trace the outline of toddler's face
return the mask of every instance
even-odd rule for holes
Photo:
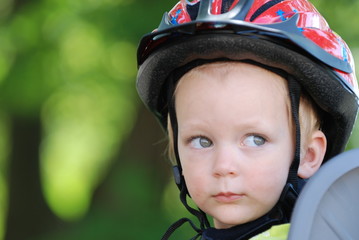
[[[204,211],[213,217],[216,228],[226,228],[251,221],[260,217],[269,211],[275,205],[286,182],[290,165],[293,158],[293,135],[290,112],[285,80],[273,73],[253,65],[237,63],[217,63],[205,65],[193,70],[181,79],[176,92],[176,108],[178,124],[178,147],[185,180],[190,194],[196,204]]]

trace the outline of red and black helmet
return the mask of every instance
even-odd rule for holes
[[[244,60],[250,60],[271,67],[280,69],[293,76],[311,97],[325,114],[323,120],[322,128],[328,139],[328,146],[325,160],[343,151],[353,128],[358,109],[358,88],[354,68],[353,57],[347,45],[336,33],[331,30],[326,21],[315,8],[312,4],[305,0],[196,0],[192,1],[180,0],[170,12],[165,13],[158,29],[143,37],[138,48],[138,64],[137,89],[141,98],[146,105],[157,117],[165,128],[168,114],[166,83],[170,75],[175,71],[197,60],[214,61],[221,59],[237,61]]]

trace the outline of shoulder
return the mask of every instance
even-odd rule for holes
[[[290,225],[288,222],[287,224],[277,225],[270,228],[270,229],[263,232],[249,239],[252,240],[286,240],[287,238],[290,226]]]

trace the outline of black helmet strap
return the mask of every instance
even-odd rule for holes
[[[297,175],[300,162],[300,152],[301,138],[299,118],[299,108],[301,92],[301,87],[297,81],[290,75],[289,74],[287,78],[288,82],[288,86],[290,98],[291,106],[292,117],[294,122],[295,128],[295,148],[294,159],[292,163],[290,168],[287,182],[292,184],[295,190],[299,189],[298,188],[298,175]]]
[[[201,230],[210,227],[210,225],[206,215],[201,209],[197,210],[189,206],[187,199],[187,195],[189,195],[186,184],[184,178],[182,174],[182,170],[178,148],[178,126],[176,113],[175,108],[175,98],[174,94],[175,88],[175,81],[170,81],[172,86],[170,86],[169,91],[171,95],[170,100],[171,98],[170,104],[168,109],[169,111],[169,115],[172,129],[173,139],[173,148],[177,164],[177,165],[173,167],[173,171],[176,184],[180,190],[180,199],[183,204],[189,212],[198,218],[200,225]]]
[[[182,169],[178,149],[178,126],[176,113],[175,108],[175,98],[174,94],[176,81],[169,80],[170,87],[168,89],[168,99],[171,99],[168,108],[171,125],[172,129],[173,139],[173,148],[177,164],[176,166],[173,166],[173,171],[175,182],[178,187],[180,191],[180,199],[182,203],[189,212],[196,217],[197,217],[200,223],[200,228],[197,228],[194,223],[190,219],[186,218],[182,218],[177,221],[169,227],[165,234],[163,235],[162,240],[168,240],[173,233],[173,232],[187,222],[190,223],[191,227],[197,232],[197,235],[191,239],[196,239],[201,236],[202,232],[206,229],[210,227],[210,224],[205,213],[200,209],[197,210],[189,206],[187,199],[187,195],[189,196],[186,184],[184,178],[182,174]]]
[[[301,139],[299,117],[299,108],[301,91],[301,87],[297,81],[289,74],[286,78],[288,82],[289,98],[290,96],[292,118],[294,122],[295,128],[295,147],[294,158],[289,170],[287,181],[286,185],[282,191],[278,204],[283,210],[287,222],[289,222],[299,191],[300,191],[298,181],[298,175],[297,175],[300,162],[300,153]]]

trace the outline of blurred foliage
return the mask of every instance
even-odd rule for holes
[[[5,115],[6,114],[0,113],[0,240],[5,230],[5,218],[7,211],[6,212],[7,206],[7,196],[8,198],[7,182],[6,178],[7,178],[7,160],[9,148],[8,143],[9,134],[8,129],[8,124],[9,124],[8,120]]]
[[[84,218],[90,207],[94,192],[104,180],[114,162],[124,140],[128,137],[135,122],[138,99],[135,93],[134,80],[136,73],[136,49],[137,41],[143,33],[156,25],[150,23],[146,26],[141,18],[133,18],[136,14],[150,10],[153,5],[145,1],[89,0],[70,1],[56,0],[19,1],[13,0],[0,0],[0,106],[4,113],[12,118],[31,119],[39,119],[43,127],[40,157],[42,186],[46,200],[53,212],[64,221],[72,221]],[[7,132],[6,117],[2,117],[0,127],[1,136],[0,177],[0,237],[4,232],[8,190],[6,169],[9,164],[6,153],[11,145],[11,133]],[[126,184],[133,181],[129,178],[122,181]],[[126,189],[131,188],[130,184],[122,187]],[[151,7],[145,9],[146,4]]]
[[[129,239],[157,239],[166,230],[170,223],[188,214],[179,201],[176,187],[168,176],[169,169],[164,163],[163,148],[161,131],[154,120],[140,115],[145,109],[140,106],[135,90],[136,62],[136,47],[141,36],[155,28],[161,19],[163,12],[169,10],[177,1],[155,0],[151,1],[141,0],[0,0],[0,240],[4,238],[7,227],[6,216],[9,209],[9,166],[13,163],[10,154],[15,136],[11,131],[14,120],[37,121],[42,125],[39,162],[42,193],[53,214],[59,219],[56,225],[44,228],[41,234],[28,236],[28,239]],[[315,5],[327,19],[332,28],[342,36],[352,48],[355,58],[359,62],[359,29],[354,26],[358,20],[359,0],[313,0]],[[357,125],[347,148],[359,147],[359,128]],[[189,238],[186,228],[175,235],[176,240]],[[33,216],[35,223],[38,216]],[[21,231],[21,226],[15,226]]]

